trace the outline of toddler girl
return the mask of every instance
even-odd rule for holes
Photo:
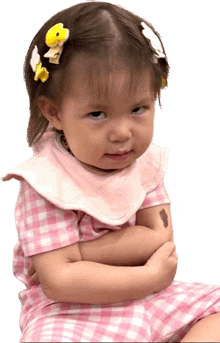
[[[143,19],[115,5],[102,2],[86,2],[64,10],[52,17],[34,37],[27,54],[25,64],[25,79],[30,101],[30,119],[28,129],[28,144],[34,148],[34,157],[5,173],[4,181],[14,178],[20,180],[20,190],[15,210],[15,216],[19,239],[14,251],[14,275],[27,286],[19,295],[22,306],[20,321],[21,333],[21,342],[76,342],[81,341],[106,342],[187,341],[220,340],[220,287],[172,281],[176,273],[177,261],[173,239],[169,200],[163,184],[167,163],[167,150],[152,144],[155,100],[160,100],[160,91],[167,83],[169,67],[166,54],[160,38],[152,26]]]

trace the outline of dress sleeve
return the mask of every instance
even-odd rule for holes
[[[21,181],[20,190],[15,209],[15,217],[19,240],[21,244],[25,257],[61,248],[75,243],[79,240],[78,225],[78,218],[76,213],[72,210],[64,210],[57,207],[47,200],[36,191],[24,180]]]
[[[170,203],[170,200],[168,195],[165,189],[164,184],[162,181],[154,190],[146,194],[144,201],[139,209],[140,210],[149,207],[157,206],[162,204],[169,203]]]

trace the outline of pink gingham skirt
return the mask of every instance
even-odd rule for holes
[[[160,293],[156,293],[141,300],[110,304],[100,305],[74,304],[67,303],[53,304],[49,305],[37,313],[27,324],[24,330],[21,338],[21,342],[168,342],[179,342],[196,322],[202,318],[220,311],[220,286],[214,286],[197,283],[186,283],[174,281],[170,287]]]

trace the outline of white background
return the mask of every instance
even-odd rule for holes
[[[220,78],[219,63],[220,57],[219,38],[220,28],[218,0],[201,1],[195,0],[180,1],[170,0],[138,0],[134,1],[116,0],[111,2],[121,5],[150,21],[161,35],[168,57],[171,69],[168,89],[164,90],[162,96],[162,110],[157,106],[155,126],[154,144],[171,147],[169,168],[165,181],[166,187],[172,201],[172,213],[175,242],[179,256],[179,266],[175,280],[216,284],[220,284],[219,262],[220,258],[219,247],[220,216],[219,205],[220,184],[219,177],[220,173],[219,152],[220,141],[219,134],[219,88]],[[29,113],[28,99],[23,80],[23,63],[26,52],[33,37],[44,22],[51,16],[62,9],[74,5],[76,1],[49,2],[41,0],[35,1],[6,1],[1,7],[2,18],[1,27],[1,120],[2,126],[0,138],[2,162],[0,168],[1,175],[7,170],[32,156],[32,150],[27,146],[26,135]],[[2,312],[1,339],[18,342],[20,333],[18,324],[20,305],[17,294],[24,286],[12,275],[12,255],[17,236],[14,220],[14,209],[19,183],[14,180],[6,183],[0,182],[2,248],[1,249],[1,306]]]

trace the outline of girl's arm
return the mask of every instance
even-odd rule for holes
[[[175,253],[174,254],[175,247],[173,243],[167,243],[160,248],[143,267],[128,267],[110,266],[93,262],[81,261],[78,243],[74,245],[33,256],[32,259],[41,284],[42,290],[47,297],[56,301],[98,304],[105,303],[139,299],[168,287],[171,283],[176,272],[177,260]]]
[[[77,243],[79,249],[78,253],[81,258],[76,259],[75,254],[74,245],[67,247],[70,262],[82,260],[115,266],[140,266],[146,263],[146,262],[154,252],[166,242],[173,241],[173,236],[171,218],[169,205],[163,205],[147,208],[137,212],[137,225],[116,231],[113,231],[91,241]],[[31,282],[36,284],[39,280],[38,275],[32,265],[29,271],[32,276]]]
[[[85,261],[91,261],[105,264],[119,266],[139,266],[144,264],[154,252],[166,242],[173,241],[173,236],[170,209],[168,203],[163,205],[157,206],[144,209],[137,212],[136,226],[129,227],[125,229],[110,232],[92,241],[82,242],[78,243],[82,258]]]

